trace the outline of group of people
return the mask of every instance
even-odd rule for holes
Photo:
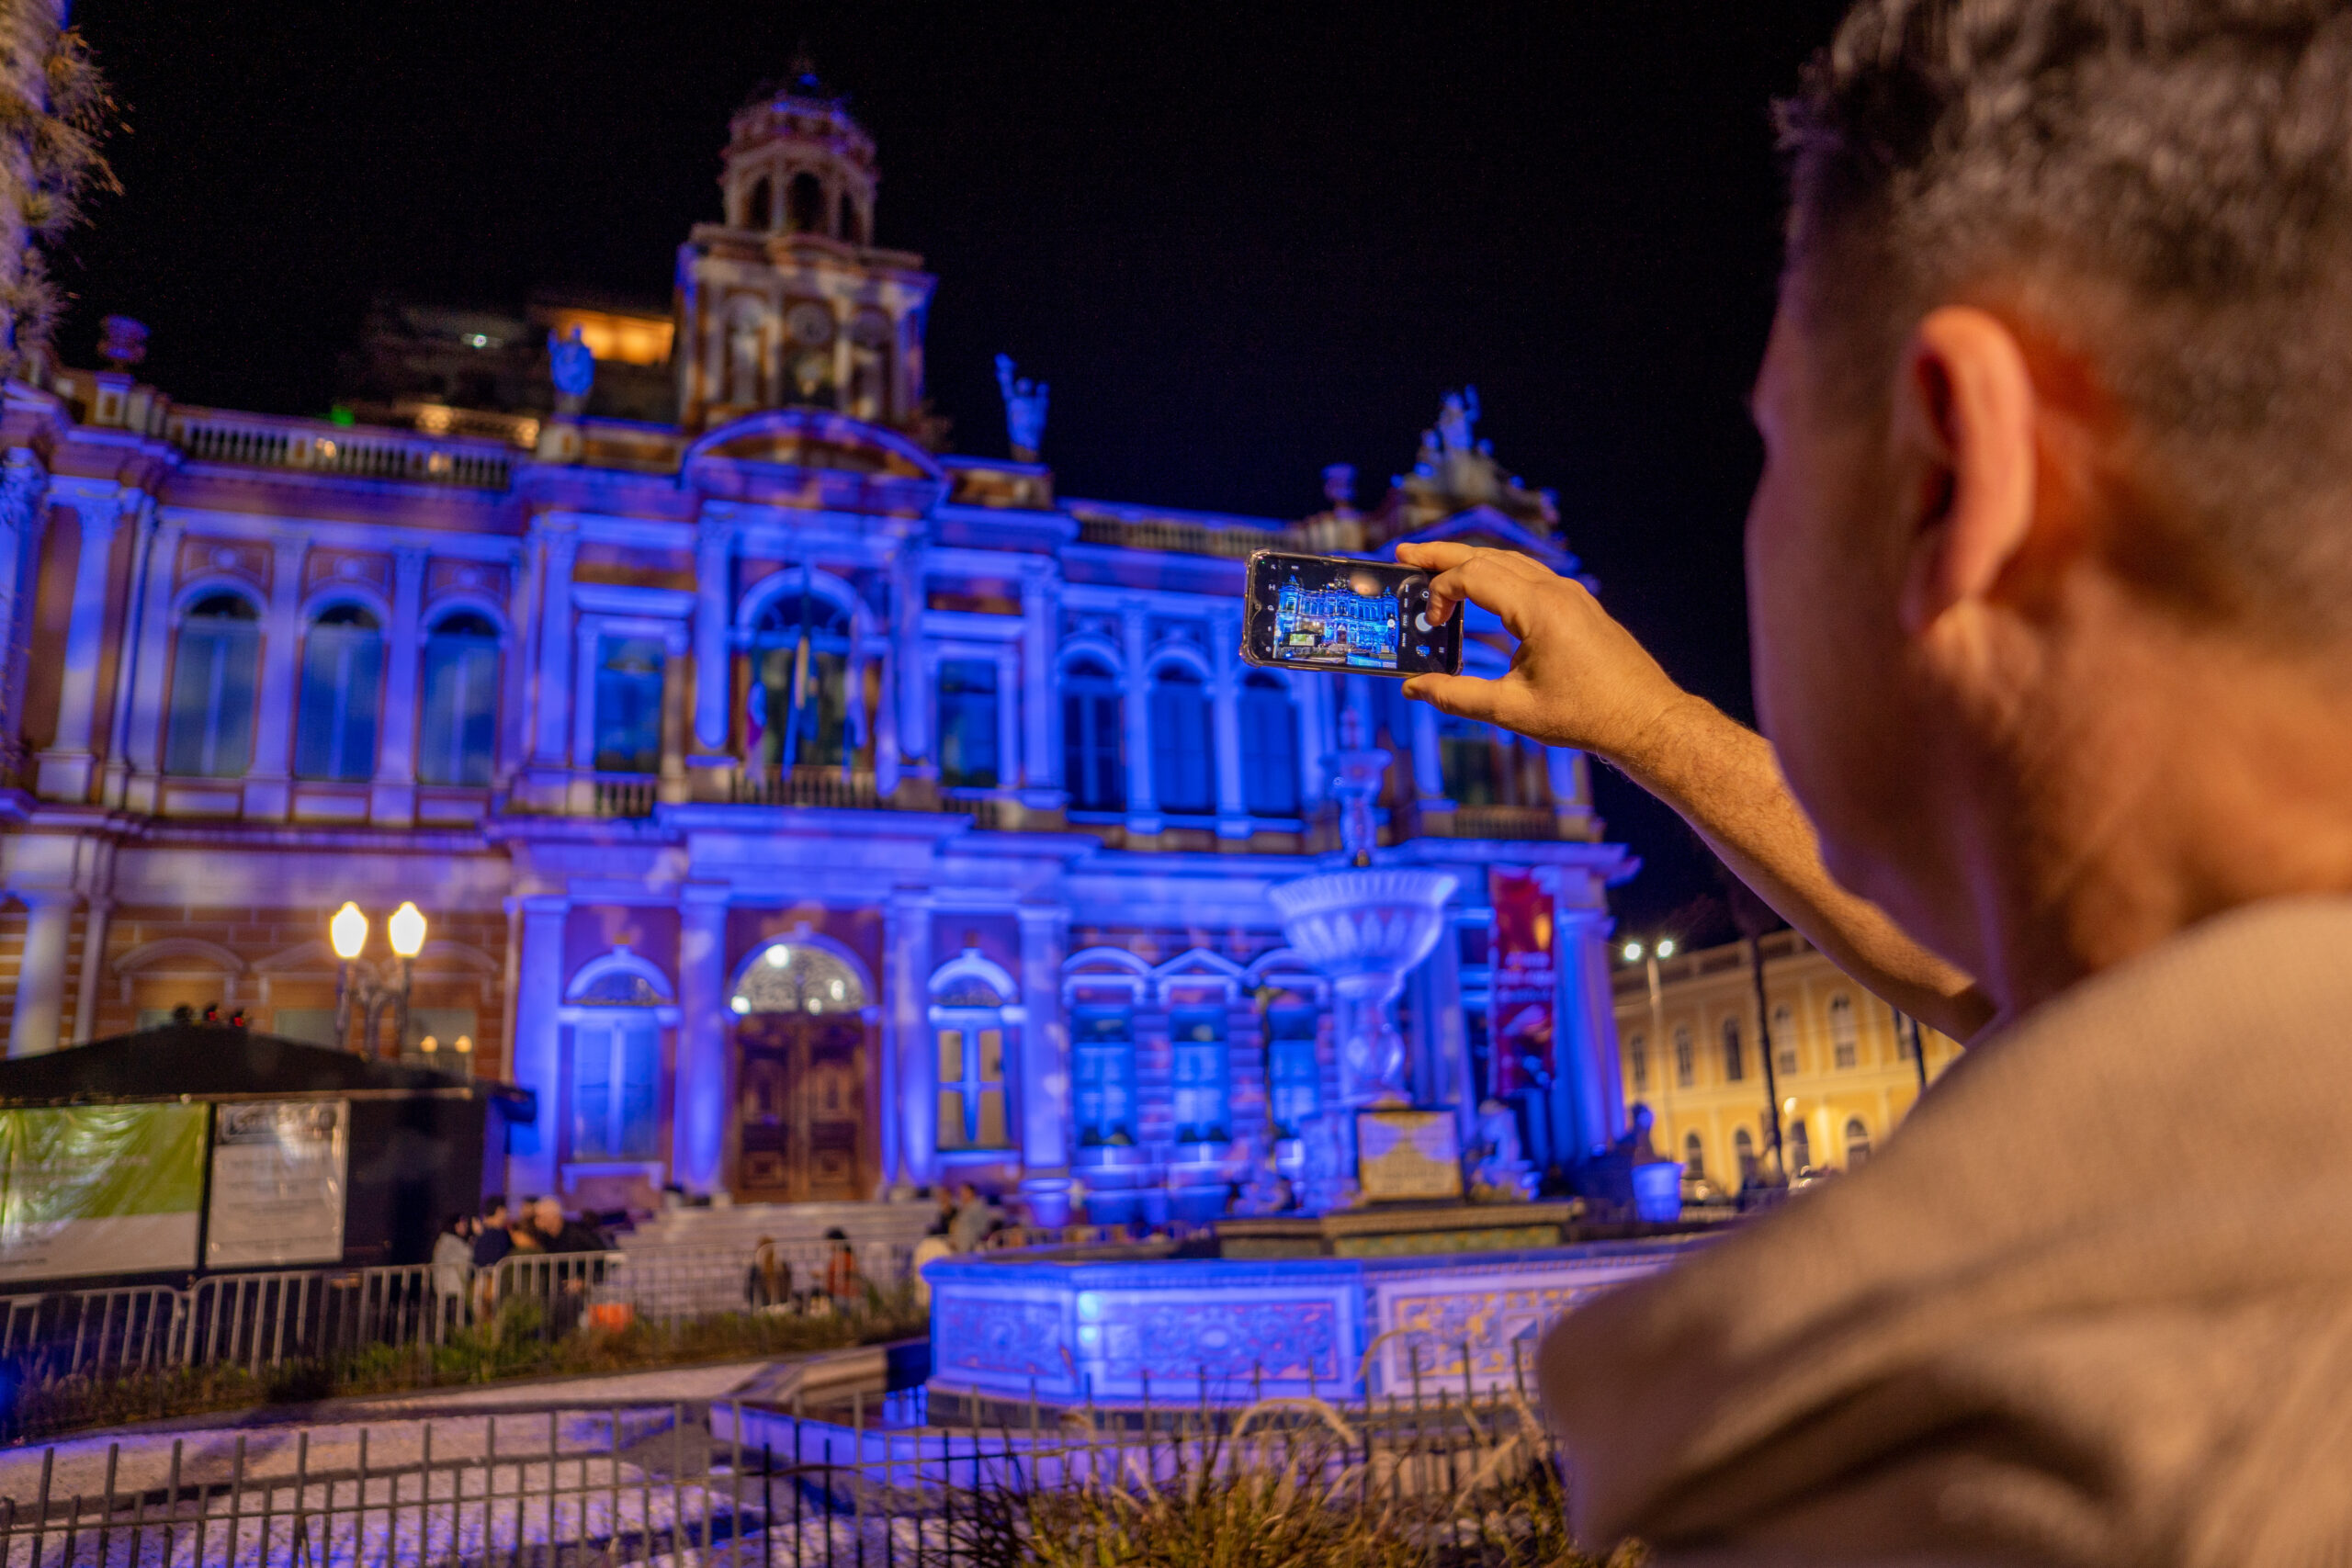
[[[862,1303],[868,1290],[846,1232],[835,1226],[825,1233],[827,1251],[819,1280],[813,1289],[796,1290],[792,1268],[774,1237],[763,1235],[757,1242],[746,1280],[746,1301],[754,1311],[799,1313],[810,1315],[825,1315],[852,1309]]]
[[[503,1194],[485,1199],[481,1214],[450,1214],[436,1239],[432,1257],[433,1287],[446,1319],[463,1324],[486,1315],[495,1304],[500,1265],[514,1256],[600,1254],[611,1249],[611,1239],[583,1219],[567,1217],[558,1199],[542,1196],[510,1207]]]

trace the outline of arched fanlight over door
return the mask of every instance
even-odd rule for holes
[[[867,1003],[864,984],[854,970],[836,954],[818,946],[779,942],[767,947],[747,966],[729,1000],[729,1009],[739,1016],[755,1014],[856,1015]]]

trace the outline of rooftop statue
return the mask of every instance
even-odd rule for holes
[[[1491,443],[1475,434],[1483,410],[1475,386],[1445,393],[1435,424],[1423,432],[1412,470],[1393,479],[1395,491],[1384,509],[1386,536],[1413,533],[1471,507],[1487,506],[1542,534],[1555,533],[1559,525],[1555,499],[1551,491],[1528,491],[1518,476],[1504,471],[1493,455]]]
[[[562,400],[559,412],[577,412],[585,400],[593,386],[595,356],[583,342],[582,326],[574,323],[568,337],[560,337],[552,329],[548,337],[552,379]]]
[[[999,353],[995,357],[995,367],[1005,407],[1006,422],[1012,455],[1017,461],[1033,462],[1038,460],[1047,412],[1048,388],[1046,384],[1015,378],[1015,363],[1009,355]]]

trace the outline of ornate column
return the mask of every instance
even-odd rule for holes
[[[1023,1015],[1020,1037],[1020,1137],[1025,1178],[1062,1178],[1068,1174],[1071,1107],[1070,1050],[1067,1022],[1062,1015],[1059,981],[1068,942],[1069,912],[1065,907],[1023,905],[1018,911],[1022,948],[1021,987]]]
[[[1149,682],[1146,665],[1148,655],[1148,615],[1144,604],[1131,601],[1122,606],[1124,712],[1126,732],[1127,804],[1130,829],[1140,834],[1157,833],[1160,827],[1152,773],[1149,713]]]
[[[7,756],[11,769],[22,745],[23,686],[38,570],[48,512],[48,473],[37,456],[26,448],[10,449],[0,471],[0,752]]]
[[[1239,633],[1238,617],[1227,613],[1211,616],[1213,646],[1206,651],[1212,664],[1211,690],[1214,735],[1216,753],[1218,818],[1217,833],[1220,838],[1249,838],[1252,826],[1245,807],[1238,709],[1238,648]]]
[[[130,753],[134,705],[140,695],[144,654],[143,645],[155,618],[151,614],[149,585],[158,530],[155,508],[151,497],[138,510],[116,669],[116,689],[110,707],[109,731],[102,772],[101,800],[110,807],[123,806],[131,765]],[[94,906],[93,919],[99,918]]]
[[[1066,801],[1057,739],[1059,703],[1051,672],[1057,594],[1048,562],[1027,563],[1023,579],[1022,680],[1017,683],[1023,720],[1023,764],[1020,775],[1025,807],[1046,810],[1059,808]]]
[[[119,804],[133,811],[151,812],[156,809],[165,709],[167,673],[173,629],[171,613],[175,572],[183,529],[177,521],[159,521],[147,547],[136,644],[124,657],[130,685],[119,705],[118,724],[123,739],[115,754],[126,761],[128,772]]]
[[[556,525],[541,520],[543,581],[534,709],[536,720],[532,761],[543,767],[560,770],[568,763],[568,733],[574,704],[571,678],[572,616],[571,586],[579,538],[570,524]]]
[[[512,1081],[535,1094],[537,1112],[533,1125],[513,1128],[506,1181],[510,1200],[556,1192],[558,1136],[564,1112],[560,1099],[560,1010],[564,975],[564,941],[568,902],[560,897],[534,896],[509,901],[521,906],[522,926],[512,1060]]]
[[[888,1049],[897,1060],[900,1131],[899,1156],[906,1180],[920,1186],[936,1182],[937,1055],[928,1016],[928,984],[931,969],[931,908],[920,894],[895,894],[886,909]]]
[[[396,549],[390,624],[387,633],[382,728],[379,746],[379,763],[371,794],[371,819],[380,823],[408,824],[415,816],[415,742],[421,718],[419,708],[422,643],[421,621],[428,551],[422,547],[405,547]]]
[[[27,926],[17,985],[8,1051],[11,1059],[57,1050],[62,1024],[66,952],[76,896],[69,889],[10,889],[11,893],[27,906]]]
[[[706,518],[698,527],[696,562],[696,598],[694,613],[693,637],[695,667],[694,737],[698,750],[708,752],[727,752],[732,737],[729,706],[732,685],[728,637],[731,594],[731,565],[734,536],[731,523]]]
[[[1607,955],[1610,918],[1604,910],[1555,903],[1555,949],[1559,987],[1555,1015],[1555,1124],[1561,1129],[1562,1157],[1574,1160],[1611,1141],[1625,1128],[1625,1111]],[[1582,875],[1563,872],[1561,882],[1572,886],[1587,881]]]
[[[725,1188],[731,1066],[726,1004],[726,921],[729,889],[723,885],[690,884],[683,890],[678,980],[681,1012],[675,1063],[672,1179],[694,1194],[714,1193]]]
[[[262,664],[258,683],[253,764],[245,789],[245,812],[248,816],[282,820],[289,813],[291,743],[296,710],[301,633],[300,621],[301,573],[307,547],[300,538],[286,534],[272,540],[272,589],[263,620]]]
[[[70,489],[52,486],[52,497],[73,506],[80,524],[73,602],[62,656],[57,727],[51,745],[39,757],[37,790],[44,797],[79,802],[89,797],[96,762],[92,742],[96,728],[99,675],[109,609],[113,546],[127,498],[112,486],[87,490],[77,485]]]
[[[687,628],[677,626],[666,638],[661,716],[658,799],[664,804],[683,804],[690,797],[685,756],[688,725],[686,707],[686,659],[688,645]]]

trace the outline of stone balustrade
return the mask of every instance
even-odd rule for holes
[[[511,450],[496,442],[461,438],[440,439],[371,427],[348,426],[305,419],[181,408],[171,412],[166,436],[193,460],[421,483],[504,490],[511,481]]]

